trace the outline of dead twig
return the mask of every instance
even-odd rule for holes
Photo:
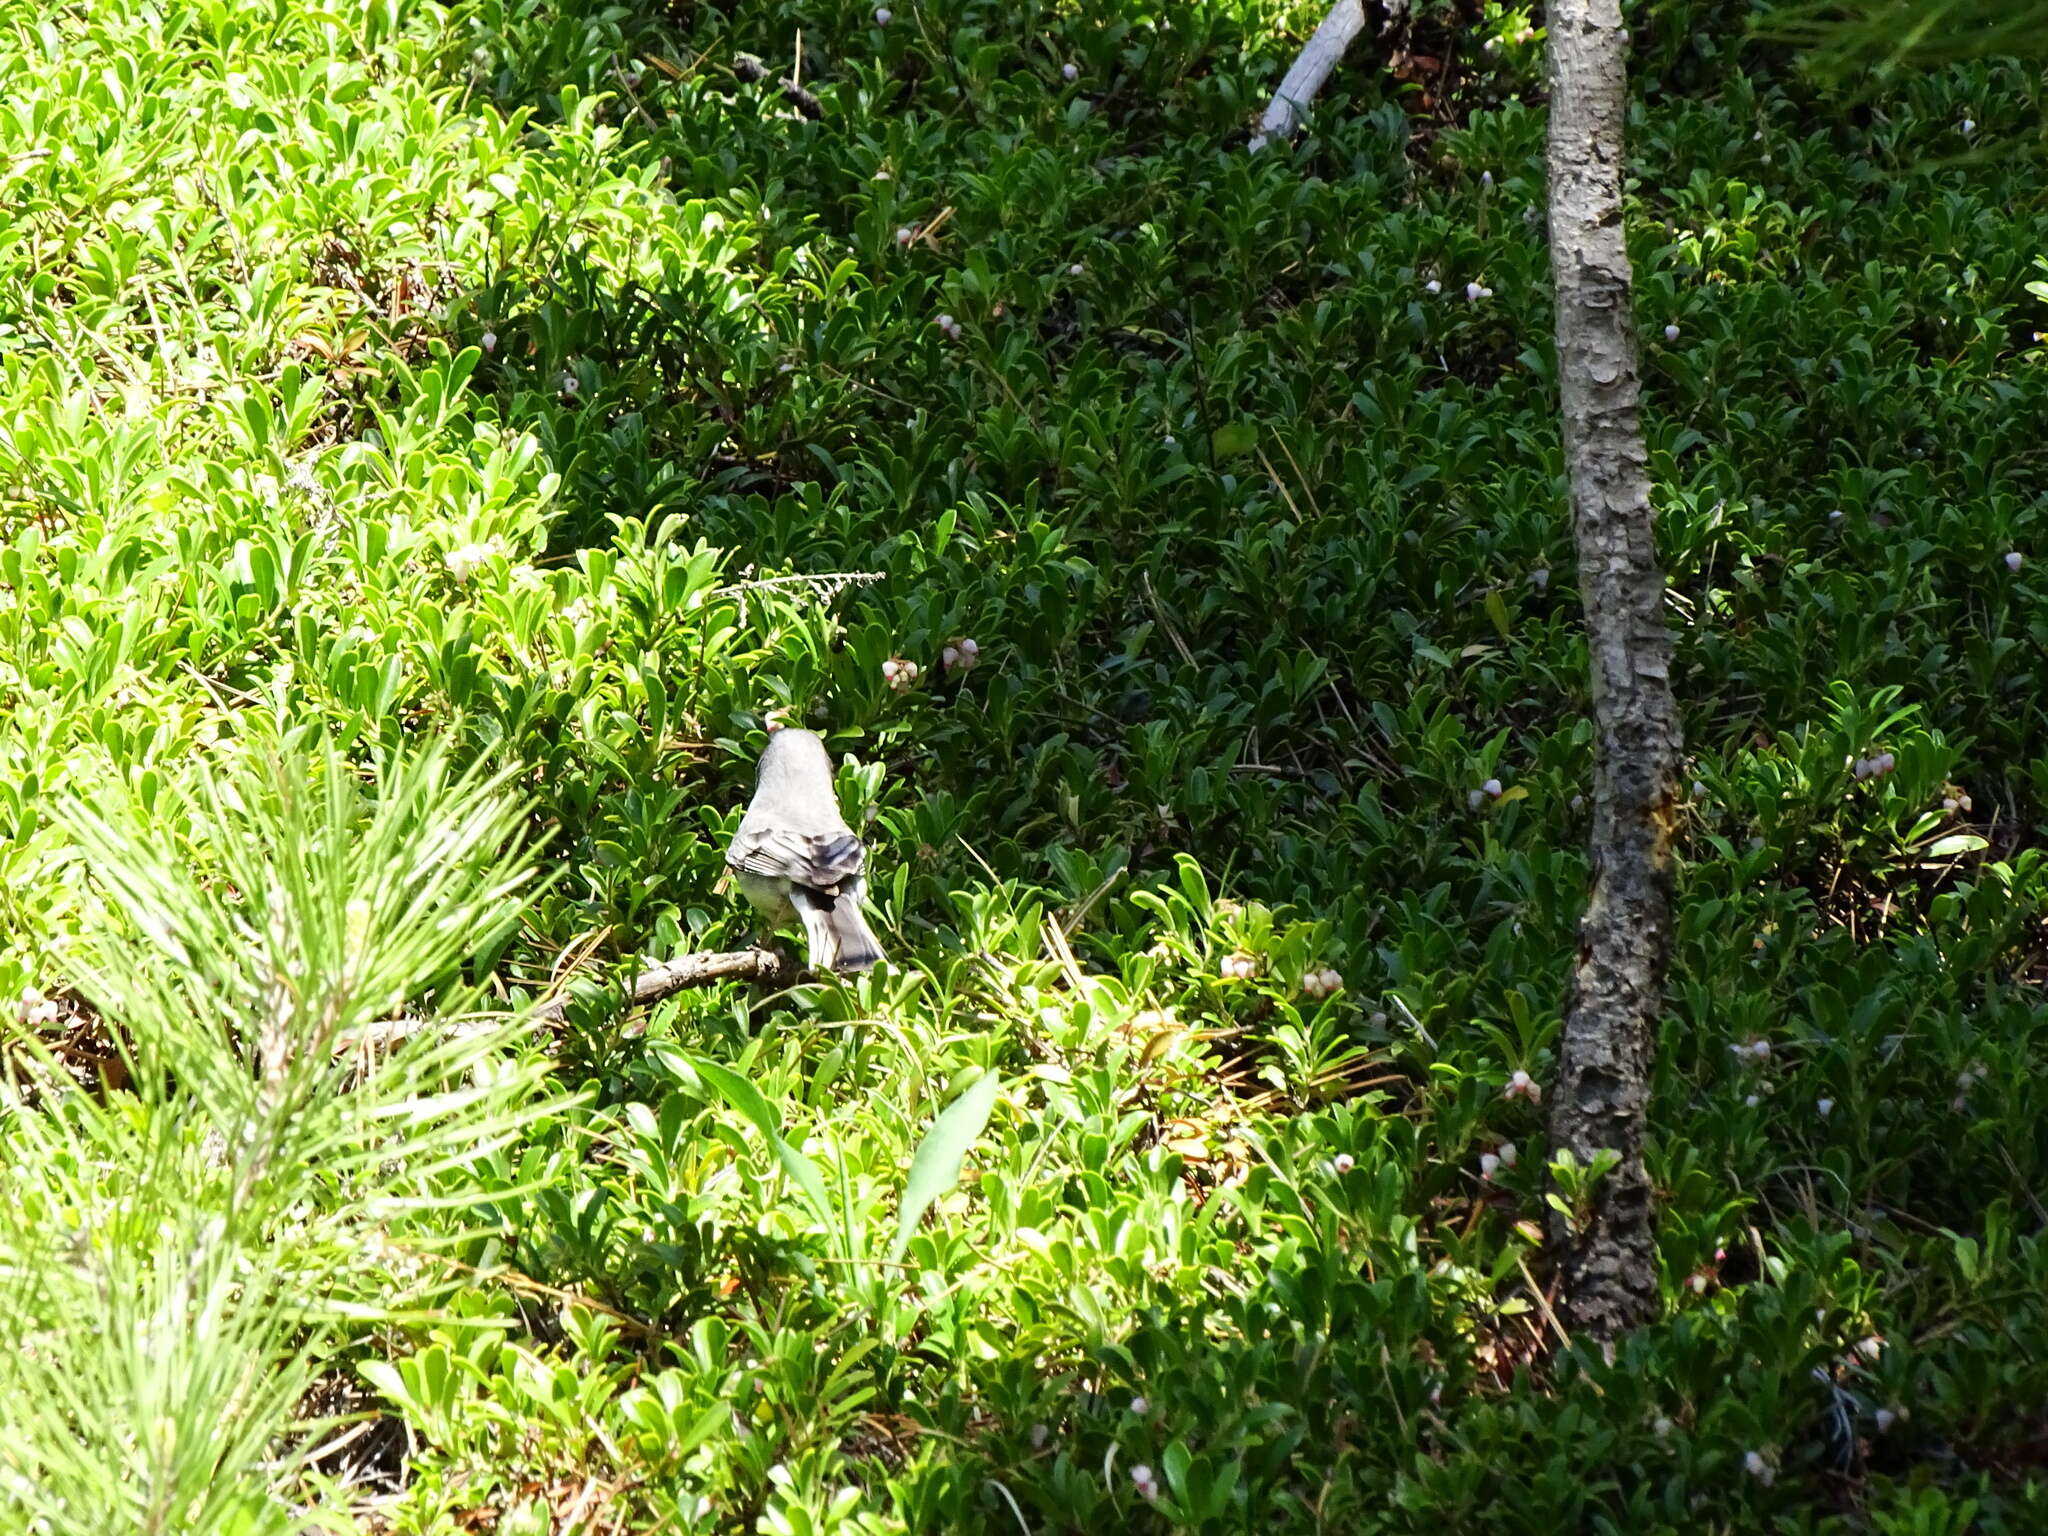
[[[792,966],[781,956],[767,949],[753,948],[734,952],[710,952],[685,955],[643,971],[634,978],[627,989],[629,1007],[646,1007],[681,991],[726,981],[739,980],[790,985],[795,979]],[[559,1023],[566,1017],[572,998],[564,993],[536,1008],[533,1017],[540,1022]]]
[[[623,1007],[644,1008],[682,991],[729,981],[751,981],[786,987],[795,984],[800,974],[795,966],[771,950],[754,948],[731,952],[706,952],[682,956],[638,973],[624,989]],[[363,1030],[344,1034],[335,1040],[331,1053],[337,1061],[353,1056],[366,1060],[426,1030],[439,1030],[451,1039],[498,1029],[502,1015],[454,1019],[435,1019],[410,1014],[374,1023]],[[555,1026],[563,1022],[576,995],[564,990],[541,1004],[529,1015],[534,1022]],[[594,989],[581,995],[595,998],[603,994]]]

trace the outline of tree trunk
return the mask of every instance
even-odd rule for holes
[[[1550,61],[1549,216],[1564,449],[1591,663],[1591,695],[1597,734],[1591,843],[1591,881],[1550,1102],[1550,1155],[1569,1151],[1583,1168],[1605,1149],[1620,1156],[1576,1218],[1554,1217],[1552,1235],[1561,1254],[1564,1310],[1575,1329],[1602,1341],[1657,1316],[1658,1302],[1651,1195],[1643,1155],[1649,1082],[1670,947],[1673,831],[1681,732],[1670,680],[1670,653],[1639,409],[1638,361],[1622,211],[1627,82],[1619,0],[1553,0],[1548,15]]]

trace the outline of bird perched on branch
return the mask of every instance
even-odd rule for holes
[[[830,756],[820,736],[807,730],[784,728],[772,732],[759,764],[754,796],[729,848],[726,860],[748,900],[772,924],[779,927],[794,918],[805,928],[811,970],[864,971],[883,959],[882,951],[861,910],[865,849],[839,811]]]

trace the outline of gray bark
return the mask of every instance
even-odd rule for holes
[[[1622,1160],[1597,1187],[1583,1222],[1553,1217],[1552,1237],[1561,1255],[1563,1308],[1574,1329],[1603,1341],[1657,1316],[1652,1199],[1643,1156],[1649,1083],[1671,938],[1672,850],[1682,732],[1670,681],[1671,652],[1640,419],[1638,361],[1622,209],[1627,85],[1619,0],[1553,0],[1548,13],[1550,63],[1549,216],[1564,447],[1591,664],[1591,696],[1597,736],[1591,843],[1591,881],[1549,1106],[1550,1152],[1570,1150],[1583,1166],[1607,1148]]]

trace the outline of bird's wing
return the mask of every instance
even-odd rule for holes
[[[728,852],[727,863],[735,869],[763,877],[789,880],[829,892],[861,872],[865,851],[856,835],[846,829],[817,833],[800,832],[777,826],[749,825],[743,822]]]

